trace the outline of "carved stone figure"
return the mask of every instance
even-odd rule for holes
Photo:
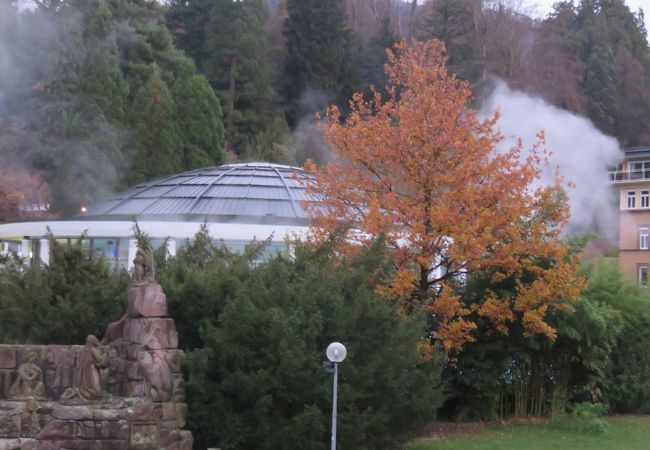
[[[5,437],[31,437],[35,436],[39,428],[39,421],[36,413],[38,406],[36,402],[30,399],[27,402],[19,404],[11,410],[6,412],[0,412],[0,436]]]
[[[99,341],[95,336],[89,335],[86,339],[85,347],[79,352],[78,359],[78,363],[75,371],[73,388],[66,390],[61,398],[65,400],[78,397],[84,400],[92,400],[101,398],[102,392],[99,369],[107,366],[109,362],[109,358],[104,350],[100,348]]]
[[[153,282],[155,278],[154,258],[153,249],[149,246],[143,249],[137,248],[136,254],[133,260],[132,279],[132,283],[137,286],[149,282]]]
[[[120,389],[123,383],[126,382],[125,369],[125,361],[119,357],[117,349],[113,347],[111,347],[108,352],[108,356],[109,360],[108,365],[108,370],[107,389],[110,394],[115,395],[120,395],[121,393]]]
[[[36,352],[31,351],[26,356],[26,360],[19,367],[17,371],[17,377],[12,386],[9,393],[9,398],[14,399],[35,399],[42,400],[46,398],[43,380],[43,371],[38,364],[38,357]]]
[[[164,352],[160,350],[152,350],[145,346],[145,351],[140,352],[138,362],[147,383],[148,393],[154,402],[161,402],[168,401],[171,396],[173,387],[172,380],[172,374]]]

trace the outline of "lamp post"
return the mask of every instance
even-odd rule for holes
[[[331,443],[331,450],[336,450],[337,401],[338,368],[338,363],[342,362],[345,358],[347,353],[346,347],[342,344],[338,342],[332,342],[327,348],[326,353],[328,360],[332,362],[334,367],[333,388],[332,426]]]

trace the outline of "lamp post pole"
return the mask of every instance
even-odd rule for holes
[[[333,401],[332,420],[331,443],[331,450],[336,450],[336,437],[337,413],[337,396],[338,374],[338,363],[334,361],[333,388]]]
[[[336,450],[337,415],[337,402],[338,380],[338,363],[342,362],[346,357],[347,351],[344,345],[338,342],[333,342],[327,347],[326,354],[328,359],[333,363],[334,369],[333,384],[332,423],[331,446],[331,450]]]

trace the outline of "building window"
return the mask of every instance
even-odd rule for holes
[[[638,268],[638,281],[639,287],[643,288],[647,288],[648,286],[648,265],[639,265]]]
[[[630,179],[646,179],[650,178],[650,161],[642,161],[640,162],[634,162],[630,163]]]
[[[640,227],[639,230],[639,249],[644,250],[648,250],[648,228],[646,227]]]
[[[650,207],[650,191],[645,190],[640,192],[640,202],[641,208],[646,208]]]
[[[627,194],[627,208],[630,209],[634,209],[635,207],[636,193],[636,191],[628,191]]]

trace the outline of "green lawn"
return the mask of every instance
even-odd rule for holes
[[[444,438],[419,440],[410,446],[409,450],[538,450],[588,449],[593,450],[645,450],[650,449],[650,416],[618,416],[605,419],[608,425],[607,431],[602,434],[591,434],[559,425],[546,424],[528,425],[493,425],[473,434]]]

